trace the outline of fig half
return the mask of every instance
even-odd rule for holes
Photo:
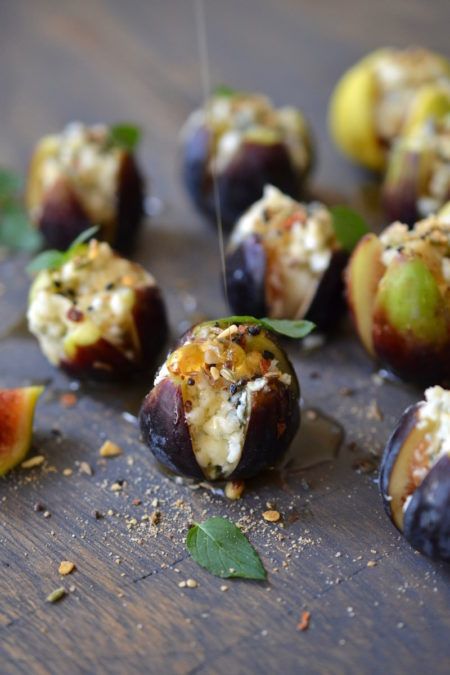
[[[298,428],[300,422],[298,381],[291,364],[272,333],[255,324],[232,324],[226,321],[201,323],[186,333],[160,369],[152,389],[144,400],[140,414],[141,429],[146,442],[157,459],[165,466],[176,473],[197,479],[220,480],[240,480],[248,478],[273,465],[283,456]]]
[[[275,109],[269,99],[258,94],[221,90],[211,97],[204,108],[196,111],[189,117],[182,131],[182,175],[187,191],[196,207],[216,222],[217,200],[220,205],[220,217],[225,228],[230,229],[242,213],[254,202],[261,197],[264,186],[268,183],[275,185],[285,192],[295,197],[299,196],[313,163],[313,150],[311,133],[301,112],[291,107]]]
[[[21,462],[29,452],[32,436],[33,419],[36,403],[45,388],[40,386],[32,386],[23,388],[9,389],[0,389],[0,477]]]
[[[450,392],[436,386],[425,391],[425,400],[408,408],[403,415],[387,444],[382,460],[380,475],[380,488],[386,512],[413,547],[430,557],[450,561],[450,447],[449,443],[450,415]]]
[[[144,213],[144,184],[142,175],[132,152],[114,141],[113,129],[102,125],[88,127],[75,122],[65,128],[61,134],[44,137],[37,145],[30,164],[27,188],[27,204],[31,220],[42,233],[49,247],[65,250],[79,234],[92,226],[99,226],[99,238],[104,239],[121,251],[129,251],[132,246]]]
[[[323,332],[333,328],[345,308],[343,292],[343,272],[348,260],[348,255],[339,244],[333,227],[332,214],[326,207],[318,203],[301,204],[271,185],[265,187],[263,198],[256,202],[238,221],[232,233],[226,256],[226,276],[227,296],[232,311],[239,314],[277,318],[312,320]]]
[[[147,370],[152,366],[167,337],[167,322],[165,309],[161,294],[153,277],[138,265],[114,253],[107,243],[91,240],[89,244],[76,247],[60,267],[40,271],[31,287],[28,312],[29,329],[38,339],[42,350],[51,363],[61,367],[75,376],[110,377],[120,377],[141,370]]]

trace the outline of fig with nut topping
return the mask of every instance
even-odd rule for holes
[[[231,235],[226,257],[226,274],[227,296],[232,310],[238,314],[248,314],[278,318],[311,320],[322,330],[328,330],[334,326],[345,307],[343,291],[343,271],[348,260],[348,253],[341,245],[334,230],[332,213],[321,203],[301,204],[272,186],[266,186],[263,197],[253,205],[239,220]]]
[[[275,108],[269,99],[259,94],[233,91],[222,87],[209,99],[204,107],[192,113],[181,132],[182,146],[182,175],[187,190],[195,206],[216,222],[216,197],[220,204],[220,214],[224,227],[230,229],[239,217],[248,207],[262,196],[264,186],[269,182],[293,197],[300,196],[313,162],[312,138],[311,133],[301,112],[293,107]]]
[[[343,153],[356,162],[376,171],[382,170],[386,165],[387,152],[395,140],[430,117],[438,117],[450,111],[450,62],[443,57],[423,48],[394,49],[383,48],[368,55],[347,71],[336,86],[330,100],[329,121],[331,134],[336,144]]]
[[[65,250],[77,236],[91,226],[99,226],[98,237],[107,241],[119,250],[129,251],[133,243],[144,213],[144,188],[143,177],[133,154],[140,132],[134,127],[123,125],[108,127],[104,125],[86,126],[79,123],[71,123],[60,133],[42,138],[37,145],[30,164],[27,189],[27,205],[31,220],[43,235],[49,247]]]
[[[53,262],[48,252],[43,254],[38,259],[51,264],[38,273],[32,285],[29,298],[28,317],[29,329],[37,338],[44,354],[51,363],[76,376],[116,377],[151,368],[167,336],[166,312],[160,291],[154,278],[139,265],[116,254],[106,242],[99,242],[95,239],[86,244],[74,246],[65,254],[53,251]]]
[[[368,234],[361,240],[351,257],[346,274],[347,296],[353,319],[361,340],[367,351],[383,365],[404,379],[423,384],[442,384],[450,379],[450,222],[447,217],[438,215],[418,222],[411,231],[405,224],[396,223],[387,228],[379,237],[374,234]]]
[[[220,320],[199,324],[188,331],[160,369],[152,389],[144,400],[140,414],[140,422],[144,439],[155,456],[164,466],[176,473],[197,479],[220,480],[240,480],[248,478],[275,464],[285,453],[297,430],[300,422],[298,381],[293,367],[271,331],[256,323]]]
[[[450,392],[436,385],[425,392],[425,400],[408,408],[403,415],[387,444],[381,464],[380,488],[386,512],[413,547],[430,557],[450,561]]]

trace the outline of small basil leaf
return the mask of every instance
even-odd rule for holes
[[[272,319],[267,317],[258,319],[254,317],[245,315],[235,315],[228,317],[219,319],[216,321],[231,324],[238,324],[251,323],[259,325],[268,329],[274,332],[291,338],[300,339],[306,337],[315,328],[315,324],[309,321],[305,320]]]
[[[230,521],[220,517],[212,517],[202,523],[195,524],[189,531],[186,540],[187,548],[195,561],[214,575],[223,578],[241,578],[259,580],[265,580],[266,572],[258,554],[237,526]]]
[[[233,96],[236,92],[236,90],[226,85],[218,85],[213,91],[213,95],[216,96],[229,97]]]
[[[66,261],[66,254],[57,250],[47,250],[39,254],[28,264],[26,269],[29,274],[32,274],[47,269],[57,269]]]
[[[141,139],[142,133],[138,127],[127,123],[121,123],[121,124],[110,126],[108,142],[115,146],[122,148],[131,152],[135,150]]]
[[[67,252],[71,251],[87,241],[89,239],[99,230],[99,226],[92,226],[79,234],[71,244]]]
[[[261,324],[265,327],[279,334],[298,339],[306,337],[315,328],[315,324],[306,320],[300,320],[292,321],[294,320],[274,319],[265,318],[261,320]]]
[[[339,205],[329,209],[332,215],[334,231],[339,242],[344,250],[351,252],[362,237],[370,231],[362,216],[347,206]]]

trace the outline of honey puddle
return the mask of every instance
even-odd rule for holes
[[[323,463],[336,459],[344,439],[344,430],[339,423],[319,410],[309,408],[302,411],[302,420],[300,428],[287,453],[280,463],[272,469],[265,471],[257,477],[248,481],[248,487],[259,486],[270,483],[285,489],[290,477]],[[162,473],[177,484],[186,486],[193,490],[203,488],[218,496],[225,497],[225,489],[226,481],[219,481],[212,483],[205,480],[200,481],[190,478],[183,477],[176,474],[157,462],[157,466]]]

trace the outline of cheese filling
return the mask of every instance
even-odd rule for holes
[[[39,182],[39,193],[44,194],[62,179],[69,183],[92,221],[96,223],[104,223],[114,220],[116,212],[118,173],[123,150],[108,143],[109,131],[108,126],[100,125],[88,127],[78,123],[71,123],[58,135],[49,136],[43,139],[37,152],[42,152],[42,159],[35,180]],[[37,203],[34,209],[41,210],[42,204]],[[39,217],[39,213],[34,213],[32,217]]]
[[[202,328],[192,341],[185,344],[172,353],[155,380],[155,385],[166,377],[173,375],[181,379],[186,420],[188,424],[195,456],[206,477],[213,480],[230,476],[241,460],[254,393],[268,388],[272,379],[276,379],[287,387],[291,384],[291,375],[280,370],[279,364],[273,353],[254,349],[248,336],[248,327],[232,325],[225,329],[209,325]]]
[[[431,270],[444,293],[449,292],[450,282],[450,221],[446,222],[445,218],[434,215],[415,224],[414,228],[410,230],[407,225],[397,222],[386,228],[380,236],[380,241],[383,246],[382,261],[386,268],[399,255],[413,258],[417,257],[423,259]]]
[[[374,70],[378,91],[378,102],[375,112],[375,122],[378,134],[381,139],[389,143],[400,134],[406,116],[420,87],[431,84],[441,87],[450,94],[450,85],[449,70],[444,59],[424,49],[418,48],[412,48],[403,50],[384,50],[373,63]]]
[[[282,142],[286,145],[295,166],[300,170],[305,170],[310,162],[310,154],[307,125],[302,115],[297,109],[287,106],[276,110],[268,98],[262,95],[238,92],[230,95],[216,95],[209,100],[205,108],[192,113],[182,131],[182,138],[186,138],[197,128],[205,126],[212,131],[213,141],[210,155],[209,168],[218,172],[223,171],[236,155],[243,143],[247,141],[270,143]]]
[[[263,197],[252,206],[239,220],[230,240],[231,250],[239,245],[250,235],[258,235],[265,249],[267,257],[266,284],[266,302],[270,317],[296,319],[304,317],[313,299],[322,276],[329,267],[333,251],[339,248],[333,227],[331,214],[326,207],[318,203],[307,205],[297,202],[271,185],[265,187]]]
[[[423,443],[414,452],[411,476],[413,487],[418,487],[432,467],[445,455],[450,455],[450,390],[446,390],[439,386],[435,386],[425,390],[425,400],[421,405],[418,411],[418,428],[427,430]],[[408,495],[403,508],[405,512],[412,495]]]
[[[67,349],[71,338],[90,341],[90,337],[102,338],[121,350],[124,355],[131,360],[138,356],[133,314],[136,289],[155,285],[154,278],[138,265],[116,255],[107,243],[94,241],[79,249],[75,255],[58,269],[41,271],[32,286],[27,317],[30,331],[38,338],[42,350],[52,364],[58,364],[67,357]]]

